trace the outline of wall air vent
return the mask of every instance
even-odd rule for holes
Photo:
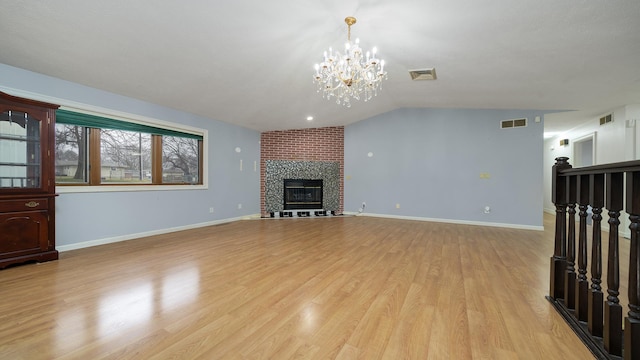
[[[527,125],[527,118],[520,118],[522,119],[517,119],[505,120],[501,121],[501,128],[503,129],[519,127],[526,127]]]
[[[609,123],[613,121],[613,115],[611,114],[610,114],[600,117],[599,121],[600,125],[605,125],[603,124]]]

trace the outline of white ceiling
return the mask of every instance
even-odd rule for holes
[[[640,103],[640,0],[526,0],[395,0],[249,1],[194,0],[190,1],[150,0],[0,0],[0,62],[21,68],[261,131],[349,124],[396,108],[411,107],[579,110],[546,116],[545,131],[559,131],[622,105]],[[389,79],[376,99],[347,108],[322,98],[312,80],[313,66],[329,46],[341,49],[346,39],[345,16],[354,16],[359,20],[352,28],[352,38],[359,37],[363,48],[378,47],[380,57],[386,60]],[[437,67],[437,81],[411,81],[408,69]],[[312,123],[304,120],[310,115],[316,117]]]

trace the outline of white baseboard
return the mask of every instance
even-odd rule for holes
[[[56,250],[62,252],[113,243],[131,240],[144,237],[169,233],[203,227],[216,225],[243,220],[260,219],[259,213],[254,215],[251,215],[233,218],[217,220],[213,221],[182,226],[145,232],[130,234],[114,237],[92,240],[66,245],[60,245],[56,246]]]
[[[101,245],[131,240],[138,238],[204,227],[244,220],[261,219],[261,214],[256,214],[234,218],[224,219],[208,222],[189,225],[171,228],[107,238],[93,240],[67,245],[62,245],[55,247],[58,251],[62,252],[84,248]],[[350,212],[345,211],[342,215],[351,216],[364,216],[404,220],[421,221],[468,225],[495,227],[540,231],[544,230],[544,226],[539,226],[499,223],[446,219],[391,215],[370,213]],[[628,229],[625,231],[620,228],[620,235],[628,238],[630,234]],[[604,232],[609,228],[603,227]],[[545,212],[551,212],[547,209],[544,209]],[[551,213],[555,215],[555,210]]]
[[[420,221],[434,222],[455,224],[483,226],[493,227],[508,228],[526,230],[533,230],[540,231],[545,230],[543,226],[524,225],[518,224],[512,224],[488,222],[471,221],[447,219],[404,216],[391,215],[385,214],[364,213],[354,212],[344,212],[345,215],[362,216],[366,216],[383,218],[407,220]]]

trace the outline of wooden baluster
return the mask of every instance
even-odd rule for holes
[[[603,339],[605,349],[611,354],[618,356],[622,356],[622,307],[619,303],[619,288],[620,284],[618,231],[620,211],[623,209],[623,173],[610,173],[606,175],[606,203],[605,207],[609,210],[609,234],[607,272],[607,300],[604,307],[604,334]]]
[[[576,220],[575,216],[576,212],[576,188],[577,180],[576,176],[569,176],[566,182],[567,187],[566,191],[569,217],[568,218],[567,249],[566,256],[567,266],[564,283],[565,305],[568,309],[575,310],[576,289],[575,256],[575,239],[575,226]]]
[[[554,299],[564,299],[564,283],[566,267],[566,206],[566,177],[560,176],[559,171],[564,169],[571,168],[567,157],[558,157],[552,168],[552,201],[556,207],[556,220],[554,250],[554,254],[550,260],[550,297]]]
[[[603,295],[601,286],[602,266],[601,226],[602,215],[601,215],[604,204],[604,174],[590,174],[590,180],[589,197],[593,213],[592,217],[593,221],[592,226],[593,233],[592,238],[591,273],[591,289],[588,304],[588,327],[589,331],[593,336],[602,337],[603,333]]]
[[[640,360],[640,246],[639,242],[640,230],[640,172],[628,172],[626,182],[626,207],[629,214],[631,234],[630,253],[628,294],[629,302],[629,310],[628,315],[625,319],[624,336],[624,360]]]
[[[587,212],[589,200],[589,175],[580,175],[577,179],[576,189],[579,207],[578,251],[577,260],[578,258],[578,277],[575,290],[576,294],[575,309],[575,313],[578,320],[586,322],[588,319],[588,308],[589,286],[587,275],[588,256],[587,247]]]

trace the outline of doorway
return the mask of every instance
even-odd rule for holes
[[[592,133],[573,140],[573,160],[569,162],[575,167],[591,166],[595,164],[596,147],[596,133],[594,132]]]

